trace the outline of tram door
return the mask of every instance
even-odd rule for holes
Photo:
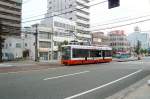
[[[105,51],[103,49],[102,53],[103,61],[105,58]]]

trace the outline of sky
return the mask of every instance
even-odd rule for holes
[[[121,27],[113,28],[110,27],[114,27],[127,24],[134,23],[141,20],[150,19],[150,0],[120,0],[120,6],[112,9],[108,9],[108,2],[102,3],[98,5],[90,7],[90,16],[91,30],[94,31],[101,31],[106,33],[112,30],[125,30],[126,33],[129,34],[133,32],[133,28],[136,26],[138,26],[140,27],[142,31],[149,31],[150,29],[150,21],[146,21],[142,23],[139,23],[125,26]],[[23,2],[22,18],[23,26],[28,26],[35,23],[40,22],[38,21],[30,22],[26,22],[28,21],[44,17],[44,14],[47,10],[47,0],[23,0],[24,4]],[[101,2],[106,0],[91,0],[90,6],[91,5]],[[127,21],[121,22],[117,22],[120,21],[131,19],[134,19],[132,18],[137,18],[139,19]],[[142,16],[146,16],[148,17],[138,18]],[[109,25],[104,25],[103,24],[107,24]],[[99,25],[103,25],[102,27]],[[109,24],[110,22],[112,24]],[[43,15],[41,15],[42,13]],[[39,16],[40,15],[42,16]]]

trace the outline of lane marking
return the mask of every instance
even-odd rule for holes
[[[103,85],[92,89],[90,90],[88,90],[84,92],[77,94],[63,99],[71,99],[84,95],[97,90],[107,86],[115,83],[129,77],[136,74],[141,72],[143,70],[141,69],[137,71],[128,75],[123,77],[116,80]]]
[[[43,79],[44,80],[48,80],[61,78],[71,76],[82,74],[89,72],[91,71],[84,71],[82,72],[81,72],[70,74],[59,76],[47,78]]]

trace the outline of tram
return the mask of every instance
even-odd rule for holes
[[[101,47],[93,46],[77,45],[66,45],[62,47],[62,53],[61,60],[61,64],[67,65],[71,65],[86,64],[91,64],[100,63],[111,62],[112,60],[112,48],[108,46],[99,46]]]

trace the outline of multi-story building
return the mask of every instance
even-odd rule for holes
[[[92,44],[97,45],[109,45],[109,40],[108,36],[105,36],[103,32],[95,32],[93,33],[92,34]]]
[[[20,36],[15,36],[7,37],[4,44],[3,53],[3,59],[7,60],[11,60],[19,58],[27,58],[33,60],[35,60],[35,35],[36,31],[35,29],[35,25],[31,26],[33,27],[27,27],[22,29],[22,35]],[[38,35],[37,46],[38,54],[37,52],[39,60],[40,61],[47,61],[51,60],[51,49],[52,51],[51,47],[52,45],[51,40],[51,36],[52,32],[51,28],[38,26],[37,31],[38,29]]]
[[[74,40],[78,39],[75,34],[76,26],[75,22],[74,21],[59,17],[54,17],[49,21],[51,23],[47,24],[41,24],[41,26],[47,27],[47,26],[52,29],[53,37],[52,36],[53,41],[53,45],[52,49],[54,52],[54,59],[58,59],[59,58],[59,54],[58,50],[59,50],[58,48],[59,44],[65,41],[70,42],[70,41],[74,41]]]
[[[35,40],[35,36],[33,35],[33,31],[31,31],[31,28],[27,27],[23,29],[22,28],[22,32],[20,36],[7,36],[5,39],[4,46],[2,50],[3,54],[3,59],[6,60],[14,60],[20,58],[24,58],[32,60],[34,60],[35,56],[35,45],[34,47]]]
[[[140,41],[141,45],[141,48],[146,49],[150,48],[150,36],[148,32],[141,31],[138,27],[135,27],[134,32],[128,35],[128,39],[132,48],[135,48],[137,46],[137,42]]]
[[[70,20],[75,21],[76,25],[76,29],[75,33],[77,37],[78,35],[78,39],[85,40],[89,40],[91,39],[90,32],[90,17],[89,8],[90,8],[89,4],[90,0],[48,0],[48,11],[46,15],[46,17],[50,17],[52,16],[59,15],[59,17],[65,18]],[[49,24],[51,23],[47,20],[51,20],[53,18],[47,18],[44,22],[44,23]]]
[[[3,30],[2,32],[4,33],[2,34],[9,35],[20,35],[21,33],[21,14],[22,4],[22,0],[0,0],[0,24],[3,24],[1,25]]]
[[[52,38],[51,40],[52,34],[52,29],[48,27],[45,27],[38,25],[37,29],[38,35],[37,40],[37,44],[38,56],[40,61],[47,61],[51,60],[51,55],[52,51],[51,53],[52,49],[51,50],[52,46]],[[36,30],[36,28],[34,24],[31,28],[32,34],[34,34]],[[34,44],[34,46],[36,42],[34,41],[35,42]]]
[[[130,45],[127,39],[127,35],[125,34],[123,30],[114,30],[116,31],[112,31],[108,34],[110,42],[110,46],[112,46],[112,48],[114,52],[114,53],[121,52],[129,52],[130,50],[129,44]]]
[[[23,56],[22,51],[22,39],[20,37],[12,36],[14,37],[10,36],[12,37],[7,37],[5,40],[4,46],[2,50],[3,55],[2,56],[3,60],[12,60],[20,58],[22,58],[22,54]]]

